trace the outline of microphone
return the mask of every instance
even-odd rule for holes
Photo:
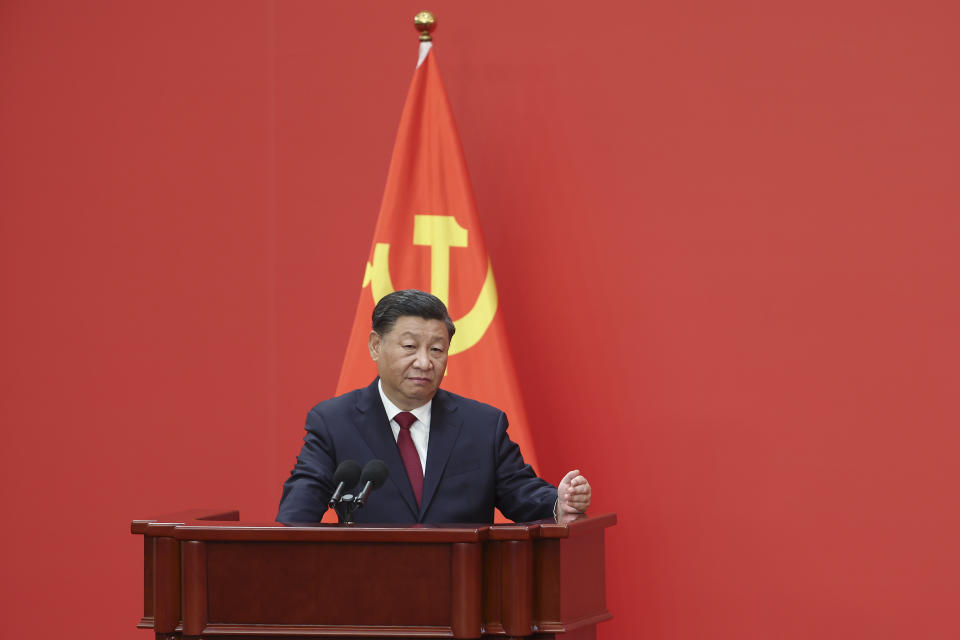
[[[360,480],[362,487],[360,494],[353,499],[357,506],[364,505],[370,493],[379,488],[385,483],[389,474],[388,468],[383,461],[376,459],[372,459],[364,466]]]
[[[333,507],[339,502],[346,492],[351,491],[361,477],[361,467],[355,460],[345,460],[339,464],[334,474],[333,481],[337,486],[328,503],[330,507]]]

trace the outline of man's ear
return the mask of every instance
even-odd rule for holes
[[[371,331],[368,340],[368,347],[370,355],[373,361],[377,361],[380,353],[380,349],[382,345],[382,341],[380,335],[375,331]]]

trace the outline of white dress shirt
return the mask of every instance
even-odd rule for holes
[[[425,404],[410,411],[417,419],[409,428],[411,437],[420,459],[424,474],[425,475],[431,417],[432,399]],[[383,391],[382,380],[378,380],[378,390],[391,426],[395,441],[398,439],[401,428],[394,418],[403,411],[391,402]]]

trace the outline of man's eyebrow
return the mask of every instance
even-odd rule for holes
[[[398,339],[410,338],[415,339],[420,339],[420,334],[413,331],[408,330],[397,334]],[[441,334],[431,335],[425,337],[426,340],[431,341],[446,341],[450,339],[448,337]]]

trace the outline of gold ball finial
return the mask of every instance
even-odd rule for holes
[[[432,41],[431,33],[436,27],[436,17],[429,11],[420,11],[414,18],[414,26],[420,32],[419,41],[426,42]]]

